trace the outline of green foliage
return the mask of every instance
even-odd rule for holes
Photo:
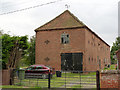
[[[5,61],[2,61],[2,69],[6,69],[6,65]]]
[[[23,54],[21,55],[25,55],[26,53],[26,51],[24,50],[28,49],[28,41],[26,40],[28,40],[27,36],[20,36],[22,37],[18,36],[11,36],[7,34],[3,34],[1,38],[2,38],[2,65],[3,69],[6,69],[6,62],[7,64],[10,57],[10,55],[13,50],[16,46],[16,42],[18,45],[19,50],[21,50]]]
[[[117,70],[115,68],[115,64],[112,64],[110,67],[110,68],[105,67],[104,70]]]
[[[8,62],[10,58],[11,53],[14,52],[14,48],[16,47],[19,48],[19,51],[22,51],[22,55],[20,56],[22,56],[20,61],[19,62],[19,66],[23,66],[24,63],[24,66],[28,66],[34,64],[35,64],[35,36],[32,36],[30,40],[31,41],[28,41],[28,37],[26,36],[12,36],[8,34],[3,34],[3,31],[0,31],[1,35],[0,39],[2,43],[1,49],[0,50],[2,54],[2,57],[0,62],[2,62],[2,69],[6,69]]]
[[[21,61],[21,67],[24,67],[35,64],[35,36],[32,36],[30,39],[29,43],[27,44],[29,44],[29,48],[26,50],[26,54],[24,56]]]
[[[29,46],[27,59],[29,65],[31,65],[35,64],[35,36],[32,36],[30,40],[30,44],[29,42],[30,48]]]
[[[111,50],[111,63],[114,64],[116,63],[116,61],[114,57],[115,54],[116,56],[115,52],[120,49],[120,37],[117,37],[115,42],[114,42],[112,47]]]

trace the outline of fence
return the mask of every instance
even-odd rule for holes
[[[14,85],[16,85],[28,87],[33,87],[48,88],[85,88],[85,89],[89,88],[93,89],[96,88],[94,89],[99,89],[100,84],[99,81],[99,72],[97,71],[98,72],[88,71],[65,71],[59,72],[57,71],[55,75],[52,76],[52,78],[50,78],[51,76],[50,74],[46,76],[49,76],[45,79],[40,78],[40,77],[29,78],[25,78],[24,79],[25,75],[24,71],[21,71],[18,75],[18,73],[16,70],[14,73]]]

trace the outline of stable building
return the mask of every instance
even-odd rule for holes
[[[94,32],[83,23],[68,10],[67,10],[52,20],[40,27],[35,30],[36,34],[36,46],[35,50],[36,56],[35,60],[35,64],[41,64],[50,66],[55,68],[55,70],[71,70],[90,71],[95,71],[103,68],[111,63],[110,56],[110,46],[103,40]]]

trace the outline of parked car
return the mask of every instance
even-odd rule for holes
[[[53,68],[43,65],[32,65],[30,66],[29,67],[25,69],[25,78],[40,78],[44,79],[48,78],[48,74],[50,73],[51,79],[54,73],[55,75],[55,72]]]

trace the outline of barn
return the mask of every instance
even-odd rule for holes
[[[55,68],[55,70],[71,70],[90,71],[95,71],[103,68],[111,63],[110,56],[110,46],[94,32],[89,28],[75,16],[68,10],[66,10],[58,16],[52,20],[41,26],[36,29],[35,30],[36,34],[36,38],[35,57],[35,64],[42,64],[50,66]]]

